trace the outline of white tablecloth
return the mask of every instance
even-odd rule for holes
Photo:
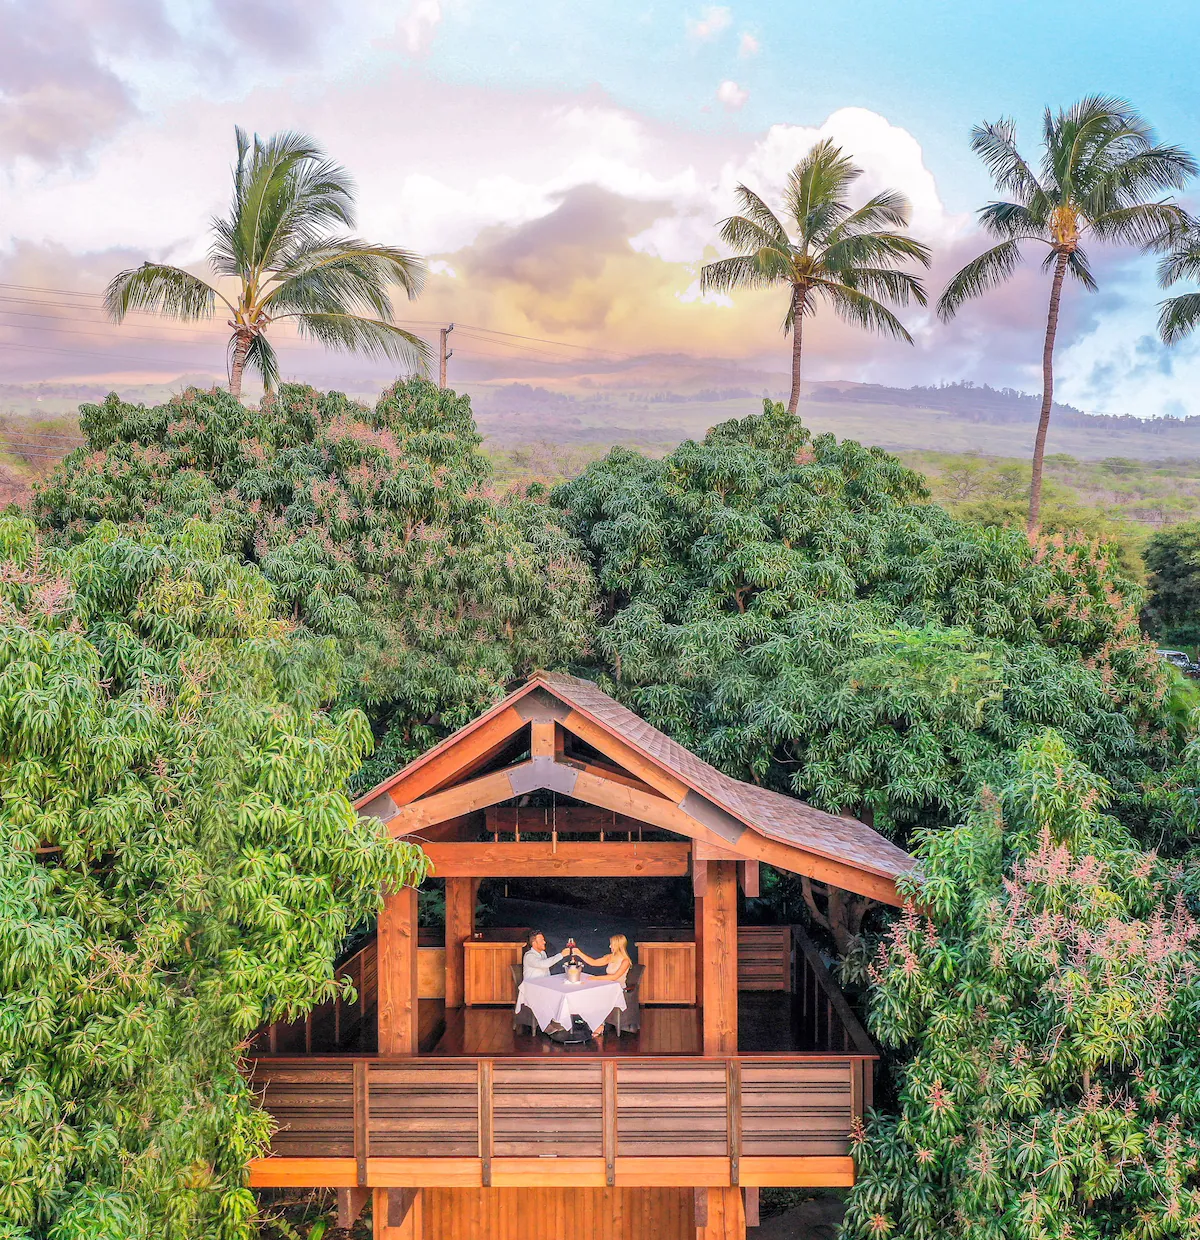
[[[580,1016],[594,1032],[600,1029],[613,1008],[626,1009],[625,991],[620,982],[597,976],[584,976],[578,984],[571,984],[564,975],[550,975],[526,980],[519,986],[516,1009],[528,1004],[543,1031],[554,1021],[569,1030],[574,1015]]]

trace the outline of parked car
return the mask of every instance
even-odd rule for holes
[[[1166,661],[1179,669],[1182,674],[1191,678],[1200,678],[1200,663],[1193,662],[1185,652],[1167,649],[1158,649],[1157,653]]]

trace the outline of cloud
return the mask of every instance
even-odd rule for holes
[[[755,36],[748,32],[743,32],[740,37],[738,53],[741,58],[746,59],[757,55],[760,49],[760,45],[759,41]]]
[[[43,0],[33,5],[14,0],[0,0],[0,157],[23,157],[42,165],[79,157],[98,138],[112,133],[138,111],[129,84],[108,63],[115,52],[166,51],[176,40],[160,0],[117,0],[95,7],[84,21],[72,0]]]
[[[443,18],[442,6],[439,0],[411,0],[408,11],[399,23],[410,54],[418,54],[427,51]]]
[[[686,24],[688,33],[695,40],[705,42],[714,40],[726,31],[732,25],[732,13],[728,7],[710,5],[703,9],[699,18],[688,19]]]
[[[734,80],[726,79],[719,84],[716,93],[716,99],[729,110],[739,110],[745,103],[749,96],[749,92],[741,87]]]

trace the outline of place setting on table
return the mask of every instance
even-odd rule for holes
[[[572,936],[562,951],[553,956],[547,956],[544,934],[535,931],[530,937],[523,961],[523,975],[519,985],[515,1011],[519,1014],[525,1009],[530,1013],[537,1029],[552,1040],[567,1045],[580,1045],[602,1038],[605,1024],[611,1018],[627,1009],[626,985],[633,967],[624,934],[611,936],[608,954],[594,958],[581,950]],[[604,974],[585,973],[585,965],[604,968]],[[561,962],[564,968],[560,974],[550,971]]]

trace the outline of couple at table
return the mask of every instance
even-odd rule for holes
[[[608,978],[625,986],[632,963],[628,950],[628,940],[624,934],[612,935],[609,940],[609,952],[595,959],[582,951],[571,938],[566,949],[552,956],[547,955],[545,934],[536,930],[530,935],[523,959],[523,977],[527,979],[549,976],[554,965],[568,957],[577,957],[592,967],[603,967]]]

